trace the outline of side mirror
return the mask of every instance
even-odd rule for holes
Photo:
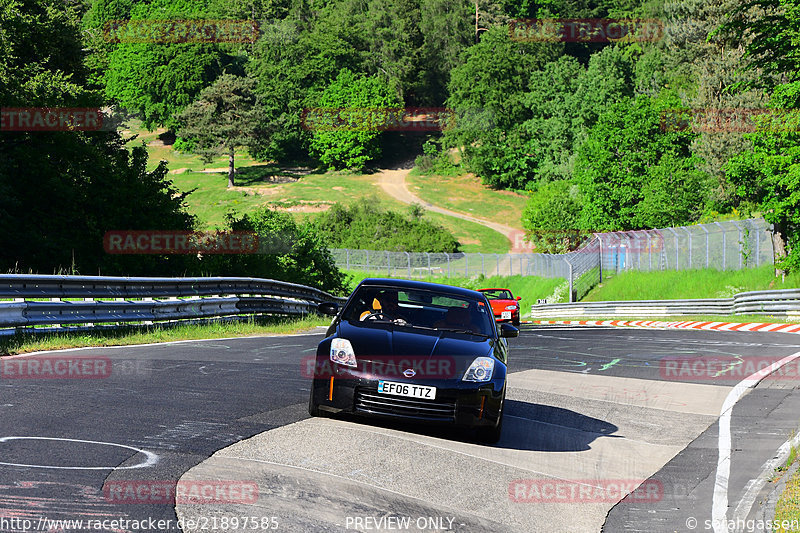
[[[519,297],[518,295],[515,299],[518,301],[522,300],[521,299],[520,295]]]
[[[506,323],[500,323],[500,337],[507,338],[511,338],[518,337],[520,330],[516,327],[510,324]]]
[[[323,302],[318,305],[317,309],[319,313],[326,315],[334,316],[338,314],[339,308],[339,304],[332,302]]]

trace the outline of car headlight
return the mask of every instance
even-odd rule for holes
[[[494,359],[487,357],[478,357],[472,363],[462,378],[463,381],[484,382],[491,380],[494,367]]]
[[[332,341],[330,351],[330,360],[335,363],[357,368],[357,361],[351,344],[349,340],[342,338],[334,338]]]
[[[512,310],[510,311],[516,310],[518,309],[517,305],[509,305],[505,307],[505,310]]]

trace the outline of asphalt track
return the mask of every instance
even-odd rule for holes
[[[715,377],[670,372],[666,359],[705,361],[715,358],[779,358],[800,352],[800,337],[786,334],[527,326],[519,339],[511,339],[510,384],[503,436],[497,446],[478,445],[469,434],[350,419],[307,418],[308,381],[302,373],[302,358],[312,354],[322,334],[218,340],[56,352],[48,356],[109,358],[111,372],[96,379],[0,379],[0,532],[87,530],[88,520],[107,522],[95,531],[179,531],[178,516],[185,531],[421,531],[708,531],[718,473],[718,418],[724,401],[743,376]],[[770,485],[755,484],[770,459],[800,423],[797,374],[769,376],[735,404],[730,421],[732,446],[727,516],[755,517]],[[114,497],[107,487],[138,487],[179,480],[188,485],[221,482],[256,488],[257,498],[174,505],[140,498],[133,502]],[[44,520],[85,520],[81,528],[48,524]]]

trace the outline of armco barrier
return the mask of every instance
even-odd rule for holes
[[[0,327],[17,327],[46,325],[145,322],[180,320],[257,314],[301,315],[313,312],[319,302],[342,302],[346,300],[311,287],[268,279],[250,278],[166,278],[36,275],[0,274],[0,298],[12,301],[0,301]]]
[[[531,318],[593,317],[651,317],[662,316],[760,314],[784,318],[800,317],[800,289],[756,291],[740,293],[731,298],[705,299],[584,302],[552,304],[534,304],[531,309]]]

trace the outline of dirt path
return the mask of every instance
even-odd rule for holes
[[[511,253],[523,253],[531,251],[528,244],[523,241],[524,233],[518,229],[502,224],[490,221],[447,209],[437,206],[423,200],[409,191],[406,182],[406,177],[411,169],[386,169],[379,172],[377,182],[387,194],[400,201],[408,204],[417,203],[427,210],[480,224],[506,236],[511,244]]]

